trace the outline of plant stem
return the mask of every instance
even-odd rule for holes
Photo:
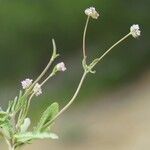
[[[131,35],[131,33],[129,33],[126,35],[117,42],[114,44],[107,50],[106,51],[103,55],[98,58],[99,60],[99,61],[103,59],[113,48],[123,41]]]
[[[85,42],[87,29],[90,17],[91,16],[88,16],[86,22],[84,29],[83,38],[83,59],[86,59],[86,53]]]
[[[49,80],[49,79],[55,75],[55,73],[53,72],[39,85],[42,86]]]
[[[15,150],[15,147],[11,145],[10,141],[8,141],[5,137],[5,140],[8,146],[8,150]]]
[[[42,72],[37,78],[31,86],[30,89],[43,77],[51,65],[54,60],[53,57],[49,60],[49,61],[46,67],[45,68]]]
[[[87,74],[87,72],[84,72],[82,76],[78,86],[72,98],[71,99],[59,112],[49,123],[50,124],[54,122],[54,120],[55,120],[64,112],[69,108],[76,98],[80,90],[85,78]]]
[[[13,147],[9,147],[9,150],[15,150],[14,145]]]
[[[29,91],[30,93],[30,91],[39,80],[43,77],[50,67],[53,62],[53,61],[60,55],[56,53],[56,45],[54,39],[52,39],[53,48],[53,52],[51,57],[47,65],[43,71],[42,72],[32,84],[29,89],[25,92],[25,96]]]

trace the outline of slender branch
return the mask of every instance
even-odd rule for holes
[[[53,72],[39,85],[43,86],[49,79],[55,75],[55,73]]]
[[[31,88],[43,77],[51,65],[54,60],[55,59],[51,58],[48,63],[44,70],[42,72],[37,78],[31,86],[30,88]]]
[[[88,16],[86,22],[84,29],[83,38],[83,59],[86,59],[86,53],[85,42],[87,29],[90,17],[91,16]]]
[[[34,91],[30,96],[28,101],[27,104],[26,108],[24,109],[20,116],[20,119],[17,119],[22,121],[20,122],[21,124],[27,115],[30,105],[32,99],[35,94]],[[55,75],[55,72],[53,72],[40,84],[41,88],[51,77]]]
[[[5,138],[5,140],[8,146],[8,150],[15,150],[15,147],[9,142],[11,141],[7,141],[9,140]]]
[[[84,72],[82,76],[78,86],[72,98],[71,99],[59,112],[49,123],[50,124],[54,122],[54,120],[55,120],[64,112],[69,108],[74,101],[78,95],[82,85],[87,74],[87,72]]]
[[[35,93],[32,93],[30,96],[28,101],[25,107],[23,107],[25,108],[21,110],[18,117],[18,121],[16,126],[17,128],[20,127],[20,126],[23,122],[25,118],[27,115],[31,101],[31,100],[33,97]]]
[[[30,91],[34,86],[45,74],[48,70],[55,59],[56,58],[60,55],[58,53],[57,55],[56,48],[57,50],[56,46],[55,41],[56,40],[52,39],[53,48],[53,52],[51,57],[47,65],[43,71],[42,72],[33,83],[30,87],[25,93],[26,95],[29,91],[30,93]]]
[[[131,33],[129,33],[126,35],[117,42],[114,44],[107,50],[106,51],[103,55],[98,58],[99,60],[99,61],[103,59],[113,48],[123,41],[131,35]]]

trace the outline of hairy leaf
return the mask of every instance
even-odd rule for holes
[[[56,103],[51,104],[44,112],[42,115],[40,120],[35,130],[38,131],[43,131],[48,130],[46,129],[48,128],[43,126],[47,124],[49,125],[48,126],[50,126],[50,124],[49,124],[48,123],[56,116],[59,111],[59,107],[58,103],[54,102]]]
[[[39,139],[51,138],[52,139],[58,139],[58,136],[57,135],[53,133],[43,132],[42,133],[38,132],[25,132],[27,133],[16,134],[14,137],[16,138],[17,142],[24,143],[26,143],[32,140]]]

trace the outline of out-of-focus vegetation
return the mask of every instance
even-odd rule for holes
[[[140,25],[142,31],[142,35],[139,40],[137,40],[130,38],[114,49],[96,69],[97,71],[95,77],[89,76],[85,85],[85,90],[83,90],[83,94],[92,91],[106,88],[112,86],[131,80],[146,69],[147,69],[150,62],[149,40],[149,35],[150,31],[149,26],[150,24],[149,19],[149,7],[150,3],[149,1],[133,0],[129,1],[119,0],[107,1],[109,0],[97,0],[93,1],[89,0],[84,1],[78,0],[74,1],[66,0],[61,1],[59,0],[23,0],[19,1],[1,0],[0,3],[0,68],[1,72],[0,75],[1,85],[9,83],[18,86],[19,81],[27,77],[35,78],[46,64],[50,56],[52,46],[51,45],[51,38],[55,38],[57,44],[58,50],[61,55],[60,61],[62,60],[66,63],[68,70],[65,74],[62,75],[63,80],[62,85],[53,89],[61,89],[64,85],[68,85],[66,90],[64,87],[63,95],[73,92],[76,86],[73,81],[78,81],[81,73],[81,62],[82,35],[86,17],[84,13],[84,9],[90,6],[95,6],[100,14],[99,20],[91,20],[90,24],[88,28],[87,41],[88,52],[89,58],[97,56],[101,54],[116,41],[129,32],[129,29],[132,24],[137,23]],[[61,77],[58,76],[58,82]],[[60,95],[58,98],[62,97],[60,91]]]

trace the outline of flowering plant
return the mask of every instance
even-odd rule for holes
[[[29,117],[28,118],[28,113],[31,101],[34,96],[38,96],[42,94],[42,86],[52,77],[58,73],[56,72],[62,72],[66,71],[66,68],[64,63],[62,62],[58,63],[53,69],[51,73],[43,80],[42,79],[46,72],[47,72],[51,65],[59,55],[57,51],[56,45],[54,39],[52,39],[53,48],[53,52],[51,57],[47,65],[40,75],[34,80],[28,78],[24,80],[21,82],[22,86],[22,90],[20,90],[19,96],[16,96],[14,100],[10,101],[8,107],[5,111],[1,109],[0,110],[0,134],[6,141],[8,145],[9,150],[15,150],[20,147],[31,142],[36,139],[43,139],[45,138],[58,139],[57,135],[51,132],[51,128],[53,124],[54,121],[73,103],[77,96],[86,77],[88,73],[95,73],[94,68],[112,49],[124,40],[131,35],[135,38],[139,37],[141,33],[138,25],[132,25],[130,28],[130,32],[118,41],[107,50],[106,50],[104,54],[99,57],[94,59],[88,65],[87,60],[87,58],[85,45],[85,41],[87,29],[90,18],[97,19],[98,19],[99,15],[99,14],[94,7],[90,7],[85,10],[85,14],[87,15],[87,18],[83,34],[83,61],[82,59],[83,73],[81,79],[75,92],[70,100],[63,108],[59,110],[59,105],[57,102],[53,103],[49,106],[46,108],[37,124],[33,129],[34,130],[29,131],[29,127],[31,123],[31,121]]]

